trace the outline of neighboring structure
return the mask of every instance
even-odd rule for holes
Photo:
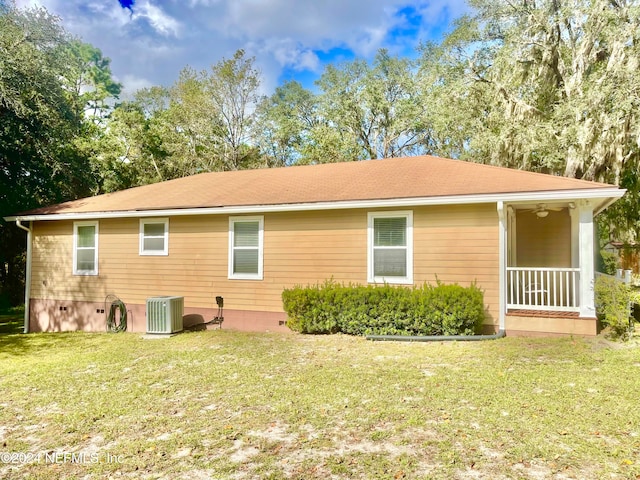
[[[622,270],[629,270],[636,275],[640,274],[640,245],[636,242],[628,242],[610,241],[604,246],[603,250],[608,253],[614,255],[617,260],[617,266],[621,267]]]
[[[185,296],[185,313],[212,319],[216,311],[215,295],[224,296],[226,328],[257,330],[286,330],[280,294],[285,287],[318,283],[331,278],[339,282],[415,285],[437,280],[467,285],[475,280],[484,291],[486,307],[485,332],[505,328],[508,334],[597,334],[593,293],[594,265],[594,216],[625,193],[615,186],[453,160],[424,156],[418,157],[203,174],[60,204],[8,217],[28,231],[27,294],[28,331],[105,330],[104,299],[110,293],[122,298],[131,312],[130,331],[145,331],[145,299],[161,295]]]

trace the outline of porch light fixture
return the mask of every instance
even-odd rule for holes
[[[548,210],[539,210],[535,212],[537,217],[540,218],[544,218],[548,216],[549,212]]]

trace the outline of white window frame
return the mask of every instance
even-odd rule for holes
[[[411,284],[413,284],[413,211],[384,211],[380,212],[368,212],[368,266],[367,277],[369,283]],[[406,254],[406,276],[402,277],[394,276],[374,276],[374,223],[374,219],[379,218],[398,218],[401,217],[406,218]],[[376,248],[400,248],[398,247],[375,247]]]
[[[169,227],[169,218],[141,218],[139,222],[139,255],[144,256],[168,256]],[[158,236],[153,236],[145,237],[144,232],[144,226],[147,224],[164,224],[164,248],[162,251],[158,250],[144,250],[144,238],[161,238]]]
[[[229,241],[228,264],[228,279],[255,280],[263,280],[264,234],[264,216],[234,216],[229,218]],[[258,236],[259,243],[258,246],[258,270],[257,274],[238,273],[234,273],[234,252],[236,248],[250,248],[248,247],[234,247],[234,226],[236,222],[258,222],[259,229]]]
[[[98,264],[98,253],[99,247],[98,243],[99,237],[99,221],[78,221],[73,224],[73,275],[97,276],[99,271]],[[90,270],[79,270],[77,267],[77,253],[79,248],[89,248],[87,247],[78,247],[78,228],[84,226],[95,226],[94,251],[94,269]]]

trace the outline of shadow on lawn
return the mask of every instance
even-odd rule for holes
[[[0,315],[0,335],[9,334],[18,334],[23,332],[24,324],[24,316],[20,314],[10,314],[8,315]]]
[[[21,333],[17,334],[0,334],[0,358],[4,355],[15,356],[32,355],[40,351],[49,350],[62,346],[67,346],[74,341],[69,337],[74,334],[56,333],[38,333],[26,334]]]
[[[7,315],[0,315],[0,354],[19,355],[25,355],[44,348],[51,348],[63,341],[59,334],[23,334],[24,322],[24,318],[22,314],[9,314]]]

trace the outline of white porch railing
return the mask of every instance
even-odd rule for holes
[[[580,311],[578,294],[579,284],[579,268],[541,268],[507,267],[507,309],[518,309],[564,311]]]

